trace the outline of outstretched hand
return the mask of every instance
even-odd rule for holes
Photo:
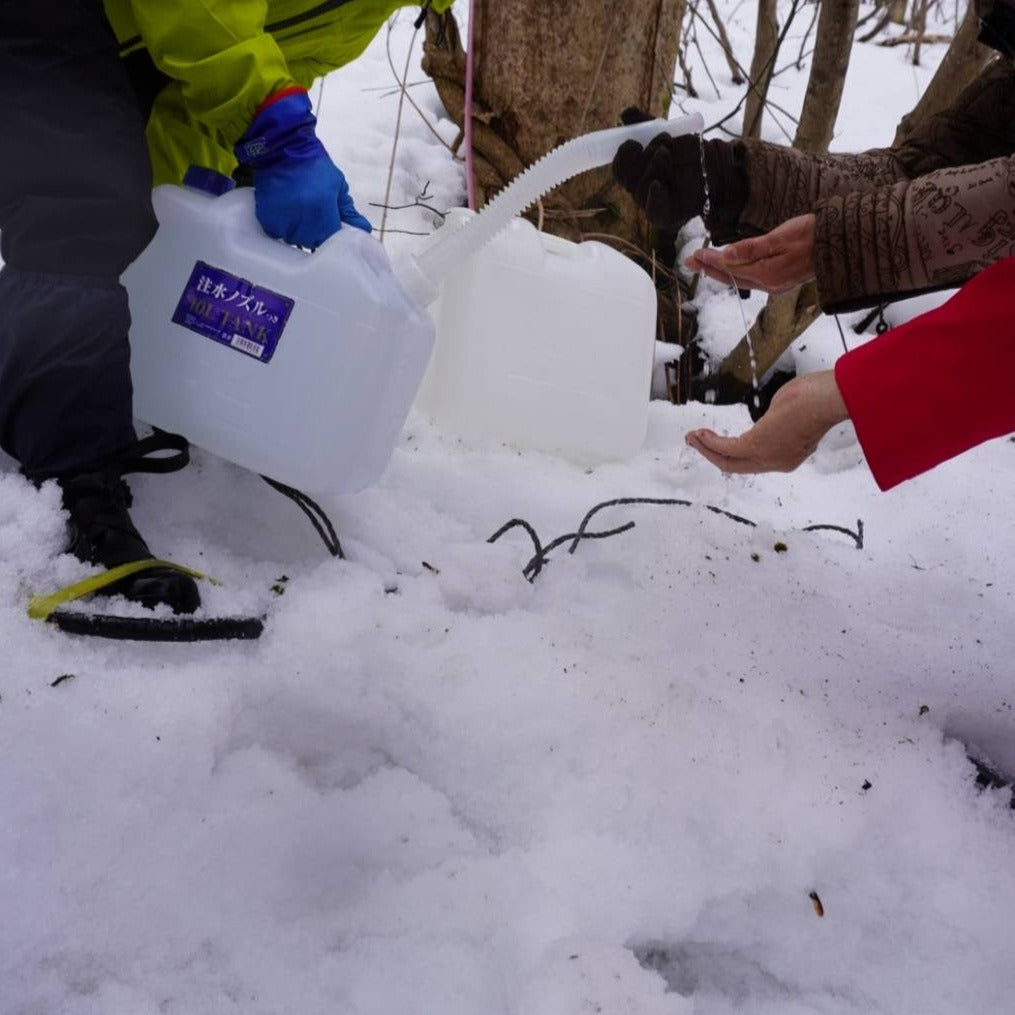
[[[831,369],[796,377],[777,391],[768,410],[752,428],[737,437],[722,436],[707,428],[691,431],[685,435],[685,442],[725,473],[789,472],[794,470],[813,453],[821,439],[831,427],[850,418]]]
[[[684,263],[693,272],[702,272],[710,277],[726,284],[734,283],[739,289],[757,289],[773,294],[789,291],[814,277],[814,244],[816,217],[811,213],[791,218],[764,235],[739,241],[722,248],[705,248],[695,251]]]

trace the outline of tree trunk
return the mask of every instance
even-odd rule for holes
[[[825,0],[821,5],[810,75],[793,147],[809,152],[822,153],[827,151],[840,105],[859,9],[859,0]],[[757,385],[759,379],[772,368],[784,351],[814,320],[818,313],[816,290],[812,283],[786,293],[772,296],[744,339],[727,355],[718,368],[722,388],[745,393]]]
[[[565,0],[519,0],[508,4],[494,0],[476,0],[473,25],[474,67],[472,124],[474,177],[480,206],[526,167],[560,143],[590,131],[617,125],[622,109],[633,105],[660,117],[667,111],[686,0],[585,0],[581,5]],[[580,175],[543,199],[544,229],[575,239],[588,232],[607,233],[644,246],[645,224],[628,195],[614,183],[608,168]],[[464,89],[465,55],[453,16],[429,14],[423,67],[434,79],[449,115],[464,128]]]
[[[755,46],[749,75],[748,92],[744,108],[743,137],[760,138],[764,106],[773,71],[779,43],[779,28],[777,20],[777,0],[759,0],[757,16]]]
[[[812,56],[810,75],[794,142],[794,146],[804,151],[816,153],[826,153],[833,134],[835,122],[839,110],[852,47],[853,34],[858,18],[860,0],[838,0],[838,2],[821,2],[815,46]]]
[[[978,42],[979,22],[973,3],[970,3],[963,19],[943,59],[928,86],[914,108],[901,119],[896,132],[894,143],[899,144],[918,122],[951,104],[961,91],[977,77],[994,51]]]

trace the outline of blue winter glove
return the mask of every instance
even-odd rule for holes
[[[281,93],[262,107],[234,149],[238,162],[253,169],[256,217],[267,234],[295,245],[312,249],[318,247],[345,223],[370,232],[371,224],[354,206],[344,174],[334,164],[315,133],[316,120],[306,91],[300,89]]]

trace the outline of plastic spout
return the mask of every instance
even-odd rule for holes
[[[704,128],[702,115],[695,113],[671,120],[655,120],[593,132],[568,141],[549,152],[521,173],[478,214],[450,234],[418,253],[405,256],[397,263],[396,272],[405,287],[421,306],[427,306],[437,298],[440,284],[463,262],[491,239],[515,217],[553,188],[583,172],[609,164],[622,143],[631,138],[645,144],[662,132],[675,136],[693,133],[699,135]]]

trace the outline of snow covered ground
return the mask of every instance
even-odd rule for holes
[[[749,425],[745,408],[652,402],[646,447],[630,461],[587,470],[543,453],[457,442],[414,413],[379,485],[326,503],[348,557],[332,560],[298,510],[255,477],[202,451],[183,474],[134,478],[135,518],[158,552],[223,580],[204,591],[208,612],[269,611],[261,641],[159,646],[72,638],[27,618],[26,597],[70,582],[88,570],[60,553],[63,525],[55,489],[34,490],[8,465],[0,481],[0,1010],[8,1015],[757,1015],[1003,1015],[1013,1009],[1012,914],[1015,907],[1015,816],[1003,791],[978,792],[966,747],[1015,773],[1015,574],[1010,515],[1015,493],[1015,443],[996,440],[888,494],[878,493],[848,425],[830,435],[811,461],[791,476],[725,478],[683,445],[683,432],[705,424],[731,433]],[[398,99],[383,33],[361,61],[328,79],[321,100],[322,131],[365,213],[379,225]],[[856,46],[834,151],[885,144],[931,74],[941,46],[914,70],[904,49]],[[461,169],[412,110],[405,111],[390,204],[455,205],[465,193]],[[610,538],[560,546],[531,584],[521,572],[535,551],[521,527],[487,541],[509,519],[526,519],[544,544],[575,529],[592,506],[617,498],[688,500],[693,506],[630,504],[601,510],[590,529],[636,526]],[[705,286],[701,318],[711,343],[733,345],[744,331],[736,299]],[[821,320],[795,346],[798,370],[828,366],[842,347],[834,320]],[[387,215],[390,245],[419,243],[433,216],[418,207]],[[720,73],[718,97],[696,73],[703,99],[683,102],[712,122],[740,96]],[[741,62],[749,61],[753,5],[721,1]],[[411,92],[449,141],[455,133],[426,83]],[[798,109],[807,71],[779,75],[780,105]],[[401,69],[413,33],[408,11],[390,33],[394,64]]]

